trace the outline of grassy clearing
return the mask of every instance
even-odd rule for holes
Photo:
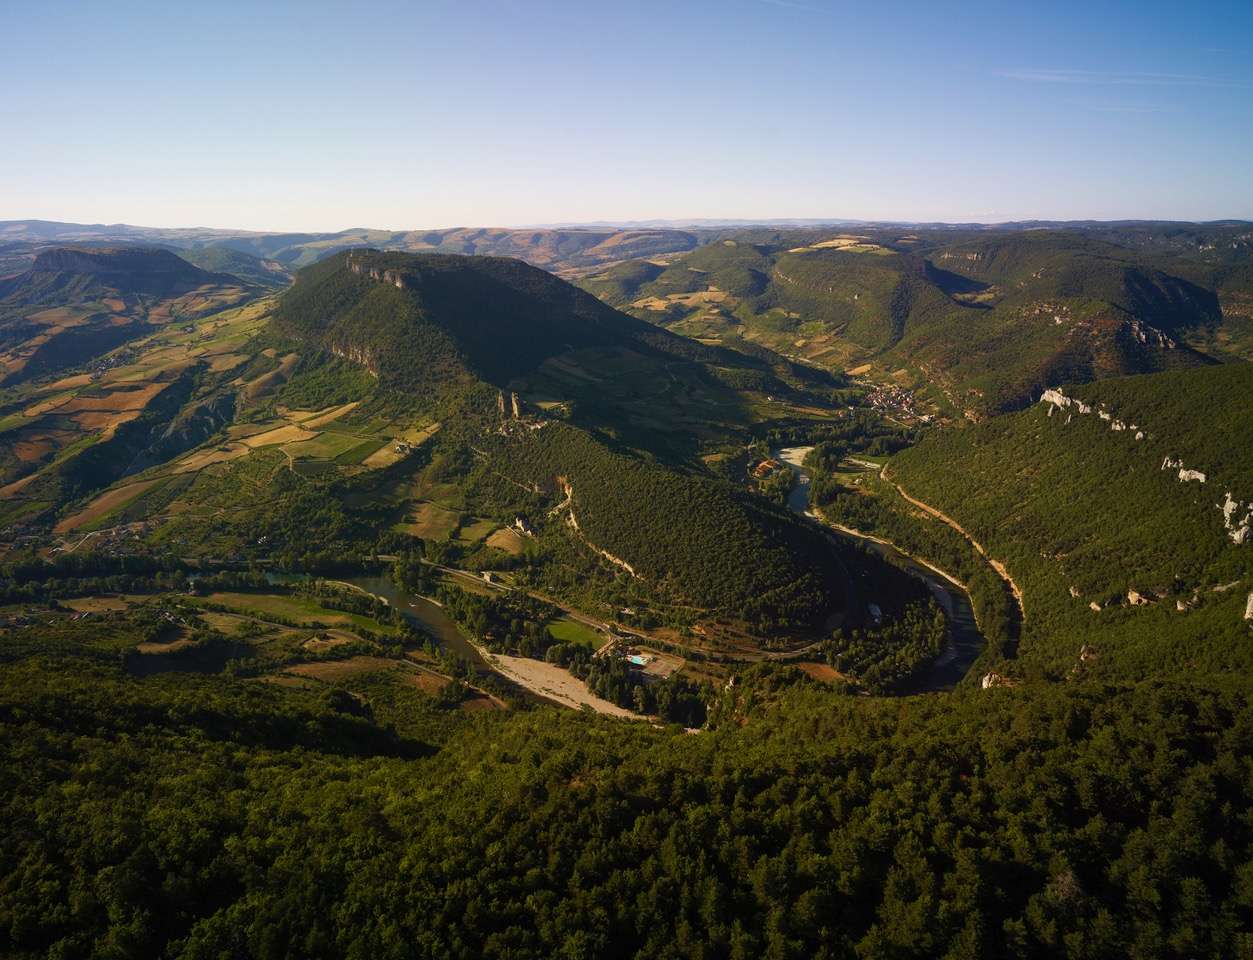
[[[246,615],[254,615],[261,619],[273,615],[311,628],[318,625],[365,629],[380,633],[395,633],[395,628],[381,624],[371,618],[342,611],[326,609],[311,599],[297,596],[254,593],[222,592],[211,594],[204,600],[208,603],[223,606]],[[190,602],[196,603],[198,598],[190,598]]]
[[[523,554],[525,546],[525,542],[521,534],[512,529],[502,527],[490,535],[486,541],[487,546],[495,548],[515,556]]]
[[[459,524],[460,514],[430,502],[422,502],[415,506],[411,520],[406,523],[398,525],[397,529],[425,539],[438,540],[445,540]]]
[[[476,543],[482,540],[494,531],[499,526],[495,521],[479,519],[470,522],[462,526],[458,534],[457,540],[467,543]]]
[[[565,617],[551,622],[547,625],[548,633],[556,640],[560,642],[576,644],[598,649],[606,643],[608,638],[598,631],[578,621]]]
[[[392,672],[403,668],[400,661],[368,656],[355,656],[343,660],[317,663],[307,663],[289,667],[284,673],[329,682],[343,680],[370,673]]]
[[[361,445],[362,438],[350,435],[326,432],[315,436],[310,439],[284,445],[283,451],[292,459],[307,459],[322,460],[333,459]]]
[[[337,464],[346,466],[360,464],[384,446],[390,443],[387,437],[377,437],[361,441],[357,445],[342,452],[334,458]]]

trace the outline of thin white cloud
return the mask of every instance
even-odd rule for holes
[[[1088,109],[1102,112],[1136,114],[1156,114],[1174,112],[1174,108],[1168,106],[1156,104],[1143,104],[1108,102],[1098,102],[1088,105]]]
[[[760,2],[779,7],[798,10],[811,13],[826,14],[832,12],[828,9],[792,1],[794,0],[760,0]]]
[[[1221,86],[1228,83],[1220,78],[1197,75],[1169,73],[1096,71],[1065,69],[1025,69],[1006,70],[999,75],[1006,78],[1024,82],[1058,84],[1125,86]]]

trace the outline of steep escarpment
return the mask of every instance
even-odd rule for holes
[[[682,356],[708,351],[613,309],[582,290],[518,260],[489,257],[396,254],[367,250],[337,255],[301,272],[295,285],[283,296],[273,321],[275,331],[364,364],[392,383],[434,388],[475,378],[501,386],[535,371],[544,361],[575,350],[626,348],[642,353]]]

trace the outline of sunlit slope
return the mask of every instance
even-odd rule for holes
[[[834,369],[855,369],[920,391],[942,411],[976,418],[1029,404],[1050,382],[1077,382],[1198,365],[1206,352],[1218,357],[1240,356],[1248,345],[1247,286],[1237,259],[1206,260],[1204,251],[1163,246],[1132,247],[1086,233],[1042,231],[960,231],[750,234],[709,244],[662,265],[639,261],[617,265],[580,281],[588,290],[634,315],[712,343],[752,339],[780,352]]]

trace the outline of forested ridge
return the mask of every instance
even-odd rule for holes
[[[559,423],[501,438],[492,447],[498,469],[515,482],[556,489],[558,476],[570,494],[563,520],[573,515],[580,539],[632,565],[633,575],[679,601],[717,609],[752,621],[765,634],[811,626],[843,602],[841,576],[830,547],[822,537],[781,510],[774,510],[727,484],[705,477],[681,473],[609,449],[583,432]]]

